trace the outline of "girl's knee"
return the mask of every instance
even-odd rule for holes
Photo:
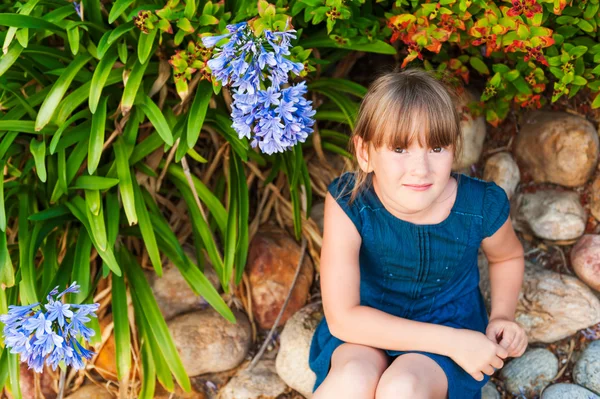
[[[387,377],[385,375],[379,380],[376,391],[376,399],[395,399],[399,398],[424,399],[429,398],[429,392],[426,381],[424,380],[418,375],[409,371],[408,371],[385,378]]]

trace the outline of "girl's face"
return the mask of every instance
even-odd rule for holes
[[[414,140],[409,148],[392,148],[382,147],[359,151],[358,158],[361,168],[366,172],[374,172],[373,183],[377,194],[381,201],[390,212],[401,218],[405,218],[409,221],[417,221],[425,216],[432,206],[442,202],[452,196],[453,185],[449,185],[450,176],[453,159],[453,147],[424,148],[420,146],[419,140]],[[420,140],[425,143],[425,139]]]

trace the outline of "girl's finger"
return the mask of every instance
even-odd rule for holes
[[[492,362],[491,364],[496,370],[500,369],[504,366],[504,362],[500,358],[496,357]]]
[[[478,372],[470,374],[476,381],[482,381],[484,378],[483,374],[481,372]]]
[[[516,334],[516,331],[515,331],[511,329],[505,329],[504,328],[502,341],[498,344],[508,350],[511,344],[514,342]]]
[[[483,368],[482,372],[487,375],[491,375],[490,376],[494,374],[495,370],[492,366],[488,365]]]

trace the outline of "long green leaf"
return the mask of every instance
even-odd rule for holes
[[[154,127],[165,143],[167,143],[170,147],[174,143],[173,136],[170,127],[161,111],[155,103],[147,96],[145,95],[143,103],[139,104],[140,108],[148,118]]]
[[[15,281],[14,270],[13,266],[8,249],[7,244],[7,238],[5,232],[0,232],[0,284],[7,287],[11,287],[15,285]]]
[[[80,229],[77,239],[73,263],[72,276],[72,281],[76,281],[80,286],[80,292],[71,295],[71,299],[75,304],[80,304],[84,301],[88,294],[90,289],[90,256],[92,244],[90,237],[84,229]]]
[[[117,168],[117,173],[119,177],[119,188],[126,216],[130,225],[134,225],[138,222],[138,218],[135,205],[135,198],[130,168],[127,154],[126,145],[123,141],[122,137],[118,137],[113,146],[115,153]]]
[[[158,276],[162,276],[162,263],[159,252],[154,231],[152,226],[151,219],[145,204],[141,189],[134,178],[132,182],[134,188],[136,213],[138,217],[138,221],[145,246],[156,273]]]
[[[180,386],[187,392],[191,391],[191,385],[165,321],[159,309],[150,287],[140,267],[135,259],[128,253],[124,247],[121,247],[122,254],[125,258],[124,266],[128,282],[133,286],[133,290],[142,307],[150,329],[155,337],[155,342],[164,356],[165,360]]]
[[[17,60],[23,51],[23,47],[18,43],[13,43],[9,50],[4,54],[0,60],[0,76],[3,76]]]
[[[110,188],[118,184],[120,180],[111,178],[96,176],[92,176],[82,175],[77,178],[73,185],[68,188],[73,189],[99,190],[105,190]]]
[[[48,124],[51,119],[64,95],[68,89],[77,72],[85,65],[86,65],[91,58],[90,54],[79,54],[73,61],[64,71],[55,83],[40,108],[35,125],[35,130],[38,131]]]
[[[205,118],[209,103],[213,93],[212,84],[209,80],[203,80],[197,85],[195,97],[189,112],[186,138],[189,149],[194,147],[198,139]]]
[[[100,60],[94,72],[90,88],[89,107],[92,114],[94,114],[98,105],[102,91],[110,73],[118,57],[117,53],[113,51],[108,54]]]
[[[335,78],[320,78],[312,82],[307,85],[309,90],[335,90],[351,94],[361,98],[365,96],[367,92],[367,88],[357,83],[351,81],[347,79]]]
[[[131,349],[128,310],[126,289],[124,279],[125,278],[112,275],[112,310],[114,326],[115,343],[116,351],[116,358],[117,373],[119,381],[123,381],[128,379],[131,368]]]
[[[127,113],[131,108],[137,95],[139,89],[146,69],[148,67],[148,63],[141,64],[137,59],[130,73],[126,83],[123,91],[123,95],[121,101],[121,108],[123,113]]]
[[[19,251],[19,266],[21,273],[22,279],[20,283],[21,304],[26,305],[36,303],[38,298],[35,284],[36,278],[35,267],[30,252],[31,232],[27,218],[30,212],[30,202],[31,196],[28,190],[23,189],[18,195],[19,201],[19,218],[18,223],[19,229],[18,233]]]
[[[57,25],[49,22],[41,18],[25,15],[5,13],[0,13],[0,26],[4,26],[20,28],[46,29],[57,33],[64,32],[64,29]]]
[[[105,139],[105,128],[107,109],[107,104],[108,98],[104,96],[100,101],[98,108],[92,117],[92,126],[90,134],[90,138],[88,144],[88,161],[87,168],[90,175],[94,174],[99,164]]]
[[[109,16],[108,20],[109,24],[112,24],[134,1],[135,0],[117,0],[112,7]]]
[[[47,176],[45,163],[46,157],[46,146],[44,141],[39,141],[32,139],[30,143],[30,151],[33,155],[36,167],[36,171],[39,178],[42,182],[46,182]]]
[[[140,63],[144,64],[148,59],[153,48],[154,42],[159,29],[155,28],[146,33],[141,32],[138,42],[138,58]]]

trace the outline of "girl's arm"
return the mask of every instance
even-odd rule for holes
[[[515,233],[511,223],[510,218],[491,236],[482,241],[481,247],[489,262],[489,273],[491,292],[491,311],[490,320],[497,319],[502,319],[512,321],[514,320],[517,303],[523,280],[524,270],[524,253],[523,248]]]
[[[450,356],[451,347],[458,330],[448,327],[413,321],[397,317],[370,307],[360,306],[360,286],[359,253],[361,238],[355,226],[329,192],[325,199],[323,241],[320,264],[321,291],[325,315],[330,330],[333,335],[346,342],[394,350],[410,350],[425,351]]]

